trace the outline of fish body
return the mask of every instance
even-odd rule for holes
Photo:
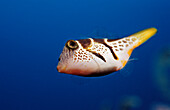
[[[62,52],[60,56],[59,61],[57,68],[58,72],[64,73],[82,76],[100,76],[108,74],[117,71],[121,69],[125,66],[128,61],[131,54],[134,49],[143,43],[151,37],[157,32],[157,28],[149,28],[131,35],[130,36],[119,39],[106,39],[108,38],[100,39],[95,39],[91,38],[78,40],[70,40],[66,43]]]

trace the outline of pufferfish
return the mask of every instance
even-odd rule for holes
[[[157,32],[157,28],[149,28],[144,30],[143,30],[131,35],[130,36],[118,39],[106,39],[108,38],[100,39],[96,39],[92,38],[77,40],[68,40],[65,45],[63,50],[59,58],[59,62],[57,68],[58,72],[82,76],[101,76],[106,75],[110,73],[115,72],[122,69],[127,63],[131,54],[134,49],[143,43],[150,38]]]

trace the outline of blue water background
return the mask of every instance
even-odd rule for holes
[[[170,104],[170,100],[163,96],[154,80],[154,72],[155,70],[154,63],[161,49],[170,45],[170,38],[169,34],[170,28],[170,0],[1,0],[0,3],[0,110],[104,110],[102,106],[110,106],[110,110],[119,110],[121,101],[126,96],[136,96],[140,98],[141,102],[141,106],[134,109],[137,110],[150,110],[153,104],[161,103],[166,104]],[[158,29],[158,33],[146,43],[133,51],[131,58],[136,58],[139,60],[130,62],[129,66],[134,67],[129,70],[128,65],[124,70],[102,77],[87,78],[58,73],[56,69],[59,56],[67,40],[86,38],[86,36],[98,29],[111,33],[116,37],[124,37],[149,27],[155,27]]]

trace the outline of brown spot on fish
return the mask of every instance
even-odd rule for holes
[[[127,43],[127,41],[123,40],[123,43]]]
[[[121,51],[124,49],[120,48]]]
[[[136,39],[137,38],[132,38],[132,41],[135,41]]]
[[[120,50],[116,49],[114,50],[118,51]]]
[[[128,38],[125,39],[128,41],[130,41],[130,39]]]

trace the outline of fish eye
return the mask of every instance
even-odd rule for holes
[[[67,40],[66,46],[70,49],[77,49],[78,47],[78,46],[77,42],[73,40],[69,40],[68,42]]]

